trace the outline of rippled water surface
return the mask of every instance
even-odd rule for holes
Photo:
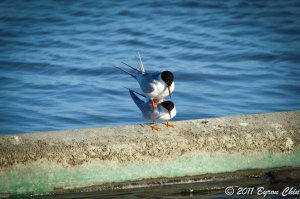
[[[141,53],[146,69],[153,70],[170,70],[175,73],[176,87],[172,96],[177,108],[176,120],[181,120],[222,116],[292,110],[300,109],[300,2],[296,0],[286,1],[161,1],[98,1],[94,0],[80,1],[0,1],[0,133],[14,133],[108,126],[143,123],[140,113],[123,86],[137,88],[137,83],[129,76],[115,69],[113,65],[122,66],[121,61],[134,65],[137,51]]]

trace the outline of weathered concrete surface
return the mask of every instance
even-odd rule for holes
[[[174,129],[168,129],[161,124],[161,130],[157,133],[152,131],[148,125],[142,125],[88,129],[71,130],[41,133],[1,136],[0,139],[0,167],[8,167],[20,163],[25,164],[29,162],[45,159],[67,167],[77,166],[94,159],[119,161],[124,163],[128,162],[147,161],[153,159],[160,160],[164,160],[177,157],[190,152],[194,152],[199,150],[213,152],[217,151],[230,152],[247,151],[251,152],[264,150],[273,151],[287,151],[292,150],[294,146],[299,144],[300,140],[300,111],[268,114],[240,116],[175,122],[176,126]]]
[[[152,132],[148,125],[140,125],[59,131],[55,132],[9,135],[0,136],[0,180],[5,181],[6,185],[0,184],[0,192],[11,192],[20,193],[49,191],[54,190],[55,186],[66,188],[79,187],[85,185],[82,181],[79,185],[75,182],[86,178],[90,180],[87,185],[100,184],[107,181],[93,179],[88,175],[93,175],[91,169],[96,168],[104,173],[106,169],[114,168],[116,172],[119,166],[123,168],[136,170],[139,165],[155,165],[159,168],[161,162],[182,165],[184,161],[192,163],[193,158],[200,155],[206,158],[201,160],[201,165],[207,160],[218,163],[218,158],[222,158],[222,165],[227,165],[226,169],[212,170],[203,166],[202,173],[247,169],[251,163],[259,165],[259,161],[273,161],[272,165],[266,162],[259,168],[275,166],[300,166],[297,161],[293,162],[293,158],[299,157],[300,129],[300,111],[218,118],[174,122],[177,126],[173,129],[168,129],[162,125],[160,132]],[[45,173],[45,185],[41,189],[39,185],[31,186],[23,186],[21,183],[9,186],[20,174],[24,178],[40,177]],[[228,155],[232,161],[245,157],[249,158],[250,163],[245,162],[243,166],[239,166],[237,162],[234,168],[224,161]],[[70,178],[78,172],[82,176],[76,176],[70,184],[67,179],[60,185],[58,176],[65,172],[70,172],[67,177]],[[133,175],[118,179],[120,181],[133,180],[150,177],[153,173],[145,175]],[[195,170],[189,173],[182,170],[169,174],[169,177],[173,175],[179,176],[199,174],[200,170]],[[290,162],[286,163],[280,159],[290,155]],[[30,171],[35,172],[36,176],[25,175]],[[266,160],[256,160],[261,155]],[[160,176],[165,174],[162,172],[154,174]],[[164,169],[168,168],[166,163]],[[82,169],[81,174],[78,170]],[[51,184],[49,179],[51,176]]]

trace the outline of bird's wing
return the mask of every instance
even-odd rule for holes
[[[141,71],[130,65],[124,62],[120,62],[127,66],[136,71],[140,73],[143,73]]]
[[[137,96],[130,88],[129,90],[129,94],[130,92],[131,98],[132,98],[134,102],[142,112],[149,111],[145,109],[147,109],[147,103],[142,100],[138,97]]]
[[[160,113],[157,108],[152,109],[152,107],[149,102],[150,101],[145,102],[139,98],[137,96],[133,90],[129,89],[130,94],[133,100],[138,107],[141,111],[145,119],[152,120],[158,119],[160,117]]]
[[[136,68],[124,62],[120,62],[123,63],[125,65],[138,72],[138,74],[146,74],[146,72],[143,65],[139,52],[138,51],[137,63],[138,61],[139,69]],[[135,78],[136,78],[136,74],[134,74],[128,71],[116,66],[113,67],[115,67],[130,75]]]
[[[153,80],[148,74],[137,75],[137,80],[140,85],[141,90],[145,93],[147,94],[153,92],[155,88],[154,89]]]
[[[128,74],[134,78],[136,79],[137,78],[135,74],[132,73],[121,68],[117,66],[113,66],[116,68],[117,68],[122,71]]]
[[[138,74],[136,80],[137,78],[138,83],[139,83],[141,88],[143,92],[147,94],[147,93],[151,93],[155,90],[154,86],[155,88],[155,82],[159,80],[157,78],[159,74],[160,73],[147,73],[145,74]]]
[[[135,92],[133,93],[137,94],[145,98],[147,98],[147,96],[139,92],[132,90],[130,91]]]

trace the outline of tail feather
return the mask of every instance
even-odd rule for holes
[[[138,57],[136,57],[136,60],[138,65],[141,72],[142,74],[142,68],[139,61]]]
[[[142,61],[139,51],[138,53],[138,63],[140,67],[141,72],[144,73],[145,73],[145,71]]]

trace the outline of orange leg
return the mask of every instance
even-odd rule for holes
[[[172,124],[167,121],[165,124],[168,128],[171,127],[169,128],[174,128],[175,126],[175,124]]]
[[[160,128],[156,125],[154,120],[153,119],[153,124],[151,125],[152,129],[152,131],[158,131]]]
[[[156,101],[152,100],[151,99],[151,103],[152,107],[157,107],[158,105],[158,103]]]

